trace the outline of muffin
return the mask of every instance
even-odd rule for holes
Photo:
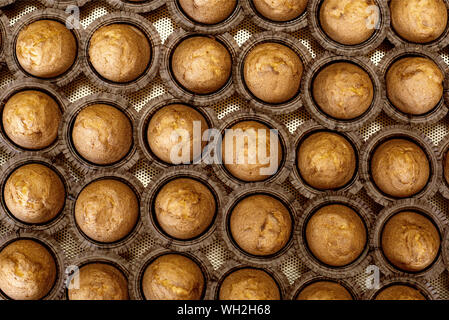
[[[199,265],[186,256],[179,254],[167,254],[159,257],[150,264],[146,269],[142,279],[142,288],[144,296],[146,300],[198,300],[202,299],[206,285],[204,275]]]
[[[443,168],[445,181],[449,184],[449,152],[447,152],[444,154],[443,163]]]
[[[224,21],[231,15],[235,8],[238,0],[204,0],[200,1],[194,0],[179,0],[178,2],[180,6],[183,11],[188,17],[194,21],[204,24],[210,25],[219,23]]]
[[[32,224],[43,224],[48,222],[55,218],[63,209],[65,202],[66,194],[64,185],[57,173],[44,165],[35,163],[21,166],[13,172],[7,180],[3,192],[4,200],[9,212],[17,219],[25,223]]]
[[[379,18],[376,10],[370,9],[377,6],[375,0],[324,0],[321,5],[319,18],[322,29],[332,40],[344,45],[355,45],[363,43],[367,40],[374,34],[376,22]]]
[[[142,31],[135,27],[128,24],[112,24],[100,28],[94,32],[90,40],[88,50],[89,60],[95,70],[99,75],[107,80],[118,83],[124,83],[133,81],[140,77],[145,71],[150,63],[151,55],[151,47],[149,41]]]
[[[280,300],[281,298],[279,287],[273,278],[266,272],[259,269],[247,268],[243,268],[232,272],[226,277],[221,284],[219,291],[219,300]]]
[[[301,80],[303,72],[303,64],[298,54],[288,47],[284,45],[272,42],[257,44],[244,59],[244,80],[246,85],[252,94],[259,99],[267,103],[276,104],[283,103],[293,98],[299,92]]]
[[[215,39],[208,37],[195,36],[186,39],[178,44],[173,53],[171,61],[171,69],[175,78],[183,88],[196,94],[210,94],[219,91],[228,81],[231,75],[232,63],[231,55],[225,46]]]
[[[132,147],[133,134],[130,120],[122,111],[112,106],[101,104],[96,104],[84,108],[76,117],[72,131],[72,141],[76,150],[84,159],[95,164],[102,165],[108,165],[119,161],[125,157]]]
[[[345,62],[338,62],[327,66],[319,72],[313,82],[313,97],[316,103],[324,113],[333,118],[344,120],[349,120],[357,118],[366,112],[372,103],[374,95],[373,83],[369,75],[361,68],[351,63]]]
[[[335,282],[327,281],[316,281],[306,286],[297,296],[296,300],[353,300],[353,298],[349,291],[343,286]]]
[[[77,42],[72,32],[66,28],[65,24],[52,20],[40,20],[30,23],[19,32],[16,43],[16,57],[21,67],[28,73],[36,77],[45,78],[53,78],[59,76],[64,73],[74,64],[77,54]]]
[[[47,248],[38,242],[33,240],[17,240],[4,247],[0,253],[0,290],[11,299],[18,300],[38,300],[44,298],[51,290],[55,283],[57,274],[57,268],[54,258]]]
[[[431,59],[420,57],[408,57],[397,60],[390,68],[387,73],[386,78],[387,95],[391,103],[400,111],[407,114],[416,115],[421,115],[426,113],[433,109],[439,102],[443,95],[443,87],[444,75],[438,66]]]
[[[277,172],[281,164],[283,157],[283,151],[279,136],[276,135],[271,138],[270,129],[267,125],[256,121],[241,121],[234,125],[225,132],[222,145],[222,159],[225,167],[231,175],[240,180],[247,182],[254,182],[266,180]],[[263,129],[266,132],[265,137],[259,135],[263,134]],[[261,153],[262,159],[258,158]],[[228,142],[232,143],[229,146]]]
[[[308,0],[253,0],[252,2],[255,8],[259,14],[268,19],[274,21],[279,22],[283,22],[292,20],[300,16],[305,11],[307,6]]]
[[[182,104],[174,104],[163,107],[152,116],[147,129],[147,141],[152,152],[161,160],[170,164],[191,163],[195,160],[199,159],[208,142],[202,140],[204,132],[210,128],[204,116],[193,108]],[[173,158],[171,152],[179,151]],[[201,149],[196,149],[197,143]],[[200,130],[197,131],[198,125]],[[199,141],[194,138],[199,138]]]
[[[407,285],[393,285],[381,290],[376,296],[375,300],[427,300],[419,291]]]
[[[75,209],[75,216],[76,224],[86,236],[95,241],[105,243],[110,243],[118,241],[124,238],[131,233],[137,222],[139,215],[139,203],[136,195],[131,188],[124,183],[114,179],[103,179],[92,182],[83,189],[76,200]]]
[[[358,214],[352,209],[344,205],[336,204],[331,205],[327,205],[321,208],[312,215],[306,226],[306,237],[307,245],[312,254],[321,262],[332,267],[341,267],[349,264],[353,262],[362,254],[367,242],[367,231],[364,223]]]
[[[59,124],[62,116],[60,108],[54,99],[48,95],[40,91],[30,90],[26,90],[17,93],[10,97],[4,106],[2,116],[3,128],[6,134],[11,141],[22,148],[34,150],[43,149],[50,146],[57,139]]]
[[[424,1],[418,0],[390,0],[390,6],[391,22],[394,29],[399,36],[408,41],[422,44],[431,42],[439,38],[446,29],[448,16],[446,6],[444,0],[428,0]]]
[[[157,221],[161,229],[170,236],[177,239],[188,240],[197,237],[206,231],[210,226],[214,218],[216,211],[216,202],[214,196],[208,187],[202,183],[196,180],[188,178],[177,178],[166,183],[156,196],[154,207]]]
[[[81,267],[75,277],[78,277],[79,284],[79,288],[75,287],[75,278],[72,278],[71,285],[68,289],[68,296],[69,300],[128,300],[128,284],[127,280],[121,271],[112,265],[104,263],[91,263]]]
[[[381,144],[375,151],[371,161],[371,174],[375,184],[382,192],[390,196],[400,198],[410,197],[420,192],[426,185],[430,175],[430,169],[429,162],[425,153],[420,146],[415,143],[408,140],[398,138],[389,140]]]
[[[341,188],[351,181],[356,170],[357,161],[354,149],[348,140],[344,137],[338,134],[330,132],[318,132],[313,133],[301,142],[298,150],[297,159],[297,165],[301,176],[307,184],[316,189],[323,190],[329,190]]]
[[[439,253],[440,243],[440,236],[438,230],[429,218],[417,213],[408,211],[404,211],[397,214],[389,219],[383,228],[382,233],[382,250],[389,262],[398,268],[405,271],[412,272],[418,272],[424,270],[434,262]]]
[[[260,256],[267,256],[275,254],[284,248],[290,238],[292,230],[292,220],[289,211],[282,202],[271,196],[259,194],[260,195],[252,195],[241,200],[233,209],[230,216],[230,231],[234,240],[241,249],[250,254]]]

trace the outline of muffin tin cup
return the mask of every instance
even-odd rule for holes
[[[366,268],[371,263],[370,246],[369,237],[374,218],[373,213],[366,203],[356,196],[343,193],[334,192],[330,192],[308,202],[300,217],[294,233],[295,247],[300,258],[313,272],[330,278],[337,279],[350,278],[356,276]],[[305,237],[307,224],[310,218],[314,215],[316,211],[325,206],[334,204],[340,204],[348,207],[354,210],[359,216],[365,225],[366,231],[366,244],[364,249],[357,259],[347,265],[339,267],[330,266],[318,260],[313,254],[308,247],[307,242]]]
[[[443,118],[448,113],[447,100],[447,90],[449,90],[449,86],[447,74],[449,73],[449,67],[440,56],[439,54],[428,51],[416,45],[403,45],[397,47],[390,51],[384,56],[379,64],[379,66],[381,77],[385,83],[385,93],[386,91],[386,76],[388,71],[393,64],[400,59],[412,56],[426,58],[431,60],[438,66],[445,78],[443,83],[444,95],[436,106],[430,111],[422,115],[413,115],[404,113],[395,107],[389,99],[386,93],[384,99],[384,110],[386,114],[394,120],[400,123],[410,125],[416,125],[420,126],[434,124]]]
[[[286,33],[271,31],[266,31],[264,32],[254,34],[241,46],[237,61],[233,66],[233,77],[237,92],[252,108],[259,112],[272,114],[276,115],[292,113],[303,106],[303,98],[304,92],[300,89],[296,96],[286,102],[278,104],[274,104],[262,101],[253,95],[245,83],[244,76],[244,67],[245,59],[252,49],[256,46],[260,44],[272,42],[281,44],[288,47],[296,53],[300,58],[303,64],[303,77],[312,59],[308,50],[299,40]]]
[[[202,300],[213,300],[211,288],[211,285],[214,281],[214,271],[213,267],[205,255],[199,250],[194,251],[187,248],[183,250],[176,250],[163,248],[155,246],[151,248],[131,265],[131,274],[129,280],[129,284],[130,298],[133,300],[145,300],[141,283],[142,279],[147,267],[155,260],[161,256],[169,254],[181,254],[197,263],[201,270],[204,276],[204,290]]]
[[[137,14],[129,12],[121,11],[108,14],[97,19],[86,28],[86,37],[82,47],[82,66],[84,73],[91,82],[101,89],[108,92],[117,94],[122,93],[129,93],[138,91],[147,86],[156,76],[159,69],[161,54],[161,42],[160,35],[150,21]],[[133,26],[140,30],[147,38],[149,42],[151,50],[151,56],[149,65],[145,71],[136,79],[132,81],[124,83],[110,81],[99,74],[92,65],[89,60],[89,52],[90,42],[95,32],[101,28],[113,24],[125,24]]]
[[[330,129],[341,131],[354,131],[369,123],[379,115],[382,109],[385,98],[385,87],[384,82],[379,70],[368,58],[361,56],[354,57],[348,56],[341,56],[326,52],[314,60],[306,71],[302,83],[301,92],[303,92],[303,99],[306,110],[311,114],[314,119],[322,125]],[[373,100],[370,106],[363,114],[356,118],[347,120],[334,118],[324,113],[316,102],[313,96],[313,87],[315,78],[325,67],[339,62],[344,62],[353,64],[359,67],[367,73],[371,79],[373,85],[374,93]]]
[[[448,222],[444,214],[435,208],[431,207],[427,202],[414,199],[398,200],[381,210],[377,216],[370,237],[371,246],[373,249],[374,262],[386,276],[413,276],[428,279],[433,279],[437,277],[446,269],[443,261],[444,243],[443,238],[444,232]],[[384,226],[393,215],[404,211],[411,211],[420,213],[432,220],[439,232],[441,239],[441,248],[438,256],[434,262],[429,267],[422,271],[416,272],[407,272],[399,269],[389,262],[383,253],[381,242],[382,234]]]
[[[211,175],[202,169],[191,166],[176,166],[165,170],[159,176],[155,177],[145,190],[142,198],[141,207],[141,213],[145,228],[142,231],[150,234],[151,238],[155,240],[160,246],[171,250],[184,251],[188,250],[192,251],[196,251],[211,244],[216,240],[217,236],[218,221],[223,213],[223,207],[228,201],[228,197],[222,185]],[[204,184],[210,190],[214,197],[216,202],[216,211],[215,216],[209,227],[200,235],[192,239],[183,240],[174,238],[163,231],[158,224],[155,211],[154,204],[161,188],[169,182],[179,178],[190,178],[198,181]]]
[[[138,13],[144,13],[149,12],[155,10],[164,5],[165,0],[146,0],[138,2],[132,2],[124,0],[106,0],[107,3],[113,7],[121,11],[124,11]]]
[[[189,32],[182,29],[177,29],[168,37],[164,44],[162,51],[162,55],[160,71],[160,76],[167,89],[173,96],[186,101],[190,104],[197,106],[207,106],[225,100],[234,94],[235,90],[232,73],[230,76],[226,84],[217,91],[209,94],[197,94],[190,91],[185,88],[176,80],[171,68],[171,57],[173,52],[180,43],[187,38],[191,37],[200,36],[210,37],[220,42],[228,51],[231,57],[232,64],[235,64],[239,50],[239,46],[231,35],[228,33],[212,36],[201,32]]]
[[[66,194],[65,203],[59,214],[49,222],[41,224],[36,224],[26,223],[14,217],[7,207],[4,197],[1,197],[0,206],[0,220],[7,225],[10,229],[14,230],[40,231],[38,232],[44,231],[51,235],[56,233],[66,227],[68,223],[69,209],[72,205],[71,194],[75,184],[73,179],[64,167],[50,158],[28,153],[23,153],[12,158],[4,164],[2,166],[0,173],[0,182],[1,194],[4,195],[4,188],[7,181],[13,172],[17,169],[25,165],[32,164],[39,164],[44,165],[54,171],[59,177],[64,185]]]
[[[167,0],[166,3],[172,19],[176,22],[176,24],[187,30],[207,34],[221,34],[230,31],[239,25],[243,20],[245,16],[242,6],[238,1],[234,10],[228,18],[221,22],[214,24],[204,24],[196,21],[192,19],[184,12],[179,3],[179,0]]]
[[[5,14],[0,11],[0,64],[4,62],[5,62],[5,54],[6,56],[5,47],[7,46],[11,32],[10,27],[9,20]]]
[[[124,238],[115,242],[109,243],[98,242],[86,236],[78,226],[75,217],[75,211],[76,201],[79,195],[87,185],[95,181],[105,179],[115,179],[128,185],[134,192],[140,205],[142,197],[143,187],[140,181],[131,174],[127,172],[119,170],[101,170],[96,173],[88,175],[74,187],[73,194],[74,198],[69,209],[69,215],[70,221],[69,232],[73,238],[77,240],[78,244],[81,249],[99,250],[103,250],[120,254],[129,251],[130,248],[137,243],[142,236],[142,229],[143,225],[142,218],[142,212],[139,212],[139,216],[133,230]]]
[[[63,294],[67,274],[67,270],[66,268],[67,264],[64,252],[60,246],[48,233],[25,230],[18,230],[7,233],[0,240],[0,252],[8,245],[18,240],[32,240],[44,245],[52,255],[56,263],[57,273],[54,285],[47,295],[40,300],[59,300]],[[0,300],[11,300],[11,299],[0,290]]]
[[[228,249],[239,261],[264,268],[265,267],[276,267],[289,258],[296,254],[294,243],[294,232],[298,217],[300,216],[301,206],[294,196],[290,194],[280,186],[276,185],[255,184],[250,186],[243,186],[229,195],[229,200],[224,208],[222,213],[219,218],[218,225],[218,232],[221,239]],[[265,256],[259,256],[248,253],[238,246],[232,236],[229,224],[232,211],[237,204],[246,197],[259,194],[271,196],[280,201],[288,208],[291,218],[292,225],[290,239],[282,249],[273,255]]]
[[[12,74],[17,78],[32,77],[30,78],[38,79],[47,83],[52,83],[60,87],[67,85],[75,79],[81,72],[82,68],[82,64],[81,62],[83,58],[82,46],[85,41],[85,33],[83,27],[77,28],[72,25],[70,30],[76,39],[77,45],[77,55],[73,64],[67,71],[60,75],[52,78],[41,78],[31,75],[22,68],[16,56],[16,44],[20,31],[25,27],[34,22],[42,20],[53,20],[61,23],[66,26],[70,24],[70,14],[58,9],[47,8],[43,10],[36,10],[24,16],[18,21],[14,25],[11,32],[11,36],[5,49],[5,57],[7,65]]]
[[[412,141],[422,148],[426,154],[429,162],[430,170],[430,177],[426,186],[417,194],[410,198],[428,199],[435,194],[438,188],[441,183],[442,173],[441,163],[438,161],[437,150],[432,141],[424,134],[416,130],[409,126],[397,125],[391,125],[383,128],[376,133],[367,140],[362,148],[360,162],[361,166],[360,170],[365,189],[369,196],[377,203],[384,206],[388,205],[392,202],[400,199],[388,195],[381,192],[377,187],[371,177],[371,159],[376,148],[384,142],[396,138],[404,138]]]
[[[140,157],[140,152],[138,147],[137,128],[137,122],[139,117],[133,106],[128,103],[125,99],[120,96],[106,93],[99,93],[82,98],[71,104],[63,116],[62,124],[59,128],[59,135],[61,139],[61,151],[71,164],[83,175],[91,173],[100,170],[128,170],[136,164]],[[74,124],[79,113],[84,109],[95,104],[103,104],[115,107],[126,115],[130,122],[132,127],[132,146],[128,153],[120,160],[114,163],[102,165],[91,162],[81,156],[77,151],[72,139],[72,132]]]
[[[256,182],[246,182],[235,177],[225,168],[224,161],[222,158],[221,141],[215,146],[218,152],[215,152],[212,167],[219,180],[232,189],[237,189],[243,186],[256,183],[273,184],[280,184],[287,179],[294,164],[294,160],[295,156],[292,152],[291,141],[292,139],[290,134],[284,124],[277,122],[272,116],[252,110],[241,110],[232,113],[220,120],[221,124],[218,129],[221,134],[221,139],[224,139],[225,130],[230,128],[236,124],[245,121],[255,121],[267,125],[270,129],[274,129],[278,131],[278,136],[283,149],[283,158],[279,168],[275,174],[262,181]]]
[[[42,92],[50,96],[57,104],[61,112],[61,118],[60,125],[61,125],[63,117],[70,103],[61,90],[55,86],[42,80],[37,80],[29,78],[24,78],[13,82],[2,89],[3,89],[0,93],[0,118],[2,118],[3,109],[8,100],[15,94],[27,90],[34,90]],[[61,136],[59,133],[55,141],[47,147],[42,149],[34,150],[24,148],[14,143],[7,135],[2,125],[0,125],[0,147],[2,147],[4,151],[11,155],[20,154],[26,152],[29,154],[43,155],[44,154],[53,157],[61,153]]]
[[[0,7],[4,7],[11,4],[15,2],[17,0],[0,0]]]
[[[191,105],[183,100],[172,96],[169,94],[164,94],[153,99],[144,106],[139,113],[139,120],[137,128],[137,136],[140,152],[152,165],[162,170],[177,166],[177,165],[167,163],[158,158],[151,150],[147,138],[147,132],[149,124],[152,118],[158,111],[167,106],[175,104],[181,104],[189,106],[200,113],[206,120],[209,125],[210,129],[218,127],[219,122],[216,114],[213,108],[200,107]],[[202,159],[193,159],[193,164],[204,166],[206,165]],[[207,147],[203,150],[203,154],[207,152]]]
[[[388,30],[390,26],[390,13],[387,2],[383,0],[375,0],[376,4],[379,8],[380,20],[374,34],[367,40],[361,44],[353,45],[348,45],[342,44],[330,38],[324,31],[319,20],[320,8],[323,0],[316,1],[309,1],[307,10],[308,12],[308,25],[313,37],[325,49],[339,55],[354,56],[364,56],[377,48],[386,38]]]
[[[353,147],[357,159],[359,159],[360,151],[363,145],[363,139],[359,133],[355,131],[353,132],[346,132],[342,133],[338,132],[333,132],[312,120],[310,120],[298,127],[297,131],[293,134],[294,140],[291,145],[292,149],[291,153],[297,155],[300,144],[311,134],[319,132],[329,132],[339,134],[350,142]],[[321,195],[325,195],[327,191],[319,190],[312,187],[302,178],[298,168],[297,162],[295,162],[290,174],[290,181],[295,188],[304,196],[310,199]],[[360,175],[359,170],[360,164],[357,162],[356,170],[352,179],[344,186],[337,190],[341,192],[346,192],[350,194],[357,194],[363,186],[362,182],[360,180]]]
[[[70,6],[79,7],[81,7],[93,0],[37,0],[40,1],[44,6],[48,7],[60,9],[64,10]]]
[[[442,176],[441,180],[442,180],[439,186],[439,191],[442,196],[447,199],[449,199],[449,183],[446,179],[444,175],[445,174],[444,169],[444,164],[448,155],[449,149],[449,135],[447,135],[439,142],[438,147],[438,156],[441,168],[442,168]]]
[[[442,249],[442,253],[443,261],[445,265],[447,271],[449,271],[449,228],[446,227],[443,238],[441,243]]]

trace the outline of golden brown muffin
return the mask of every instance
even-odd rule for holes
[[[297,156],[298,168],[302,178],[311,186],[314,188],[322,190],[337,189],[346,185],[353,178],[356,168],[356,157],[354,149],[348,140],[342,136],[338,134],[330,132],[317,132],[307,137],[300,145]]]
[[[367,240],[367,230],[361,218],[355,211],[348,207],[339,204],[333,205],[326,205],[314,213],[308,222],[306,228],[306,238],[308,247],[312,253],[317,259],[326,264],[335,267],[340,267],[350,264],[358,258],[365,248]]]
[[[124,83],[134,81],[144,73],[150,63],[151,55],[151,47],[148,40],[142,31],[131,25],[125,24],[113,24],[102,27],[94,32],[89,44],[89,58],[92,65],[97,72],[103,77],[108,80],[119,83]]]
[[[324,0],[321,6],[320,13],[320,18],[321,27],[328,36],[335,41],[345,45],[355,45],[363,43],[371,37],[375,30],[375,25],[378,18],[377,9],[372,9],[376,4],[374,0]]]
[[[205,286],[205,279],[202,271],[198,265],[194,261],[187,257],[180,254],[167,254],[158,258],[147,267],[142,280],[142,288],[146,300],[198,300],[202,299]]]
[[[51,169],[44,165],[35,163],[21,166],[13,172],[6,182],[4,189],[4,198],[7,208],[14,217],[23,222],[33,224],[40,224],[48,222],[57,216],[61,211],[65,203],[66,194],[64,185],[57,173]]]
[[[366,112],[371,105],[373,100],[374,94],[373,84],[369,75],[361,68],[351,63],[345,62],[339,62],[329,65],[320,71],[314,80],[313,85],[313,96],[317,104],[322,111],[333,118],[347,120],[357,118]]]
[[[271,20],[280,22],[293,20],[301,15],[305,11],[307,6],[308,0],[253,0],[252,2],[257,11],[263,16]]]
[[[232,131],[225,132],[222,147],[222,157],[223,163],[227,170],[236,178],[248,182],[253,182],[265,180],[277,172],[283,159],[283,151],[278,134],[271,138],[269,126],[256,121],[241,121],[231,127]],[[263,159],[258,158],[260,152]],[[265,130],[265,137],[262,135]],[[231,141],[231,145],[227,144]]]
[[[224,45],[212,38],[196,36],[183,40],[174,50],[171,63],[172,71],[177,81],[186,89],[197,94],[208,94],[216,92],[226,84],[231,74],[232,64],[231,55]]]
[[[55,260],[49,250],[41,244],[33,240],[17,240],[4,247],[0,254],[0,289],[10,298],[16,300],[38,300],[45,297],[51,290],[55,282],[57,273]]]
[[[391,22],[394,29],[400,37],[411,42],[418,43],[428,43],[439,38],[446,28],[448,16],[446,6],[444,0],[391,0],[390,4]]]
[[[209,129],[209,125],[203,115],[194,109],[188,106],[180,104],[172,104],[164,107],[157,111],[152,117],[148,126],[147,135],[147,140],[152,152],[160,159],[165,162],[172,164],[177,164],[179,163],[177,158],[182,159],[182,164],[186,161],[192,162],[200,157],[204,148],[207,144],[207,141],[199,141],[195,140],[197,133],[202,135],[197,137],[202,139],[204,132]],[[202,147],[198,150],[194,149],[197,142]],[[171,151],[175,152],[178,150],[176,157],[171,157]],[[200,131],[194,130],[194,127],[199,127]],[[177,137],[175,140],[173,137]],[[189,152],[187,155],[187,149]]]
[[[75,218],[78,226],[84,234],[95,241],[106,243],[110,243],[121,240],[129,234],[136,224],[139,216],[139,204],[136,195],[131,188],[124,183],[114,179],[104,179],[95,181],[86,186],[79,195],[75,205]]]
[[[289,211],[282,202],[271,196],[265,195],[252,195],[241,200],[233,209],[230,218],[230,230],[233,238],[239,247],[252,255],[265,256],[276,254],[285,246],[290,238],[292,229],[292,220]]]
[[[172,237],[184,240],[195,238],[207,230],[211,224],[216,212],[216,202],[212,193],[208,187],[202,183],[196,180],[188,178],[178,178],[167,183],[159,192],[155,201],[155,210],[157,220],[162,230]]]
[[[236,6],[237,0],[178,0],[179,4],[183,11],[193,20],[197,22],[210,25],[219,23],[227,19],[231,15],[234,10]]]
[[[335,282],[327,281],[317,281],[306,286],[298,295],[296,300],[353,300],[353,298],[349,291],[343,286]]]
[[[26,90],[15,94],[9,98],[4,107],[2,118],[4,131],[8,137],[16,144],[23,148],[35,150],[46,148],[52,144],[57,138],[59,124],[62,116],[61,111],[55,100],[48,95],[42,92],[33,90]]]
[[[68,70],[73,64],[77,55],[77,44],[74,36],[71,31],[66,28],[64,24],[51,20],[39,20],[28,25],[19,32],[16,44],[16,55],[19,63],[26,72],[34,76],[44,78],[51,78],[59,76]]]
[[[69,300],[129,300],[128,289],[128,284],[127,280],[121,271],[111,265],[104,263],[92,263],[81,267],[77,275],[78,279],[79,288],[73,287],[68,288],[68,296]],[[70,285],[75,286],[77,283],[73,277]]]
[[[267,103],[277,104],[285,102],[293,98],[299,92],[303,69],[303,64],[299,56],[291,49],[287,46],[276,43],[263,43],[255,46],[246,57],[244,63],[244,80],[248,88],[254,96]]]
[[[386,79],[387,93],[389,99],[396,108],[405,113],[415,115],[420,115],[428,112],[434,108],[439,102],[443,95],[443,86],[444,76],[439,67],[431,60],[427,58],[417,57],[403,58],[395,62],[390,68],[387,73]]]
[[[388,260],[395,266],[402,270],[407,271],[414,272],[423,270],[432,264],[436,258],[438,254],[440,246],[440,236],[438,231],[430,219],[420,214],[413,212],[405,211],[397,214],[388,220],[383,229],[382,234],[382,250]]]
[[[278,286],[274,279],[266,272],[259,269],[247,268],[243,268],[232,272],[226,277],[221,284],[219,292],[219,300],[281,300],[280,291]]]
[[[101,165],[106,165],[114,163],[124,158],[131,148],[132,144],[132,128],[129,118],[120,110],[112,106],[101,104],[96,104],[85,108],[77,115],[72,132],[72,141],[77,151],[82,157],[91,162]]]
[[[393,285],[381,290],[376,297],[375,300],[427,300],[419,291],[409,286],[405,285]]]
[[[420,146],[413,142],[403,139],[392,139],[383,143],[376,149],[371,161],[371,173],[375,184],[381,191],[391,196],[401,198],[413,196],[421,191],[426,185],[430,175],[430,169],[429,162],[425,153]]]

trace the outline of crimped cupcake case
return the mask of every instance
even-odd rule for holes
[[[382,289],[389,287],[393,285],[403,285],[411,287],[418,290],[428,300],[440,300],[439,295],[433,286],[427,281],[423,279],[414,277],[404,276],[392,276],[390,277],[382,278],[379,285],[379,289],[375,289],[369,290],[364,294],[363,300],[375,300],[377,295],[379,294]]]
[[[139,1],[119,0],[106,0],[107,3],[118,10],[122,10],[127,12],[142,13],[149,12],[155,10],[165,4],[165,0],[144,0]]]
[[[3,7],[11,4],[15,2],[17,0],[0,0],[0,7]]]
[[[37,0],[39,1],[44,5],[47,7],[60,9],[64,10],[70,6],[77,7],[81,7],[85,5],[87,3],[93,0]]]
[[[0,12],[0,64],[3,64],[5,61],[6,50],[5,49],[8,43],[11,32],[9,20],[5,14],[1,11]]]
[[[442,255],[444,264],[447,271],[449,271],[449,229],[447,226],[441,243],[442,249]]]
[[[442,171],[442,176],[441,180],[442,180],[439,186],[439,191],[442,196],[447,199],[449,199],[449,181],[445,178],[445,174],[449,176],[449,172],[445,172],[445,162],[449,160],[448,158],[447,160],[449,149],[449,135],[447,135],[439,142],[438,147],[438,157]]]

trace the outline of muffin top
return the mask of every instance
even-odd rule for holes
[[[440,236],[437,229],[430,219],[420,214],[413,212],[405,211],[397,214],[388,220],[383,229],[382,234],[382,250],[386,257],[393,265],[402,270],[413,272],[422,271],[433,263],[438,254],[440,246]]]
[[[408,140],[398,138],[389,140],[383,143],[376,149],[371,161],[371,173],[375,184],[380,190],[390,196],[401,198],[413,196],[421,191],[426,185],[430,175],[430,169],[429,162],[425,153],[422,148],[415,143]]]
[[[164,185],[157,195],[155,201],[155,210],[157,222],[164,232],[170,236],[179,239],[186,240],[194,238],[200,235],[208,229],[211,224],[216,212],[216,201],[210,189],[204,184],[196,180],[189,178],[177,178]]]
[[[431,59],[420,57],[408,57],[400,59],[393,64],[387,72],[386,79],[387,95],[392,104],[398,109],[404,113],[415,115],[420,115],[428,112],[434,108],[439,102],[443,95],[443,87],[444,75],[438,66]]]
[[[376,11],[369,9],[373,6],[377,6],[374,0],[324,0],[321,6],[319,19],[323,30],[330,38],[339,43],[346,45],[355,45],[363,43],[367,40],[374,34],[376,22],[378,18]]]
[[[225,46],[216,40],[208,37],[195,36],[185,39],[178,44],[173,53],[171,64],[173,74],[177,81],[187,90],[197,94],[210,94],[219,90],[224,87],[231,75],[232,63],[231,55]]]
[[[285,247],[290,238],[292,230],[292,220],[289,211],[282,202],[271,196],[259,194],[247,197],[240,201],[233,209],[230,218],[230,230],[233,238],[239,247],[250,254],[261,256],[266,256],[275,254]]]
[[[247,268],[243,268],[232,272],[226,277],[221,284],[219,292],[219,300],[280,300],[281,297],[279,287],[273,278],[266,272],[259,269]]]
[[[33,224],[40,224],[48,222],[57,216],[61,211],[65,203],[66,194],[64,185],[57,173],[46,166],[41,164],[34,163],[21,166],[13,172],[7,180],[4,189],[4,198],[7,208],[14,217],[23,222]]]
[[[75,217],[77,225],[85,235],[95,241],[106,243],[110,243],[121,240],[129,234],[137,223],[139,212],[139,204],[136,195],[132,189],[124,183],[114,179],[103,179],[92,182],[83,189],[76,200],[75,209]]]
[[[49,250],[37,241],[31,240],[17,240],[4,247],[0,253],[0,289],[10,298],[16,300],[38,300],[46,296],[50,291],[55,283],[57,272],[55,260]]]
[[[79,288],[69,287],[68,290],[68,296],[69,300],[128,300],[128,284],[127,280],[121,271],[112,265],[105,263],[91,263],[81,267],[77,276],[79,277]],[[71,286],[75,284],[74,278],[72,278]]]
[[[291,99],[298,93],[300,86],[303,70],[303,64],[300,57],[291,49],[284,45],[276,43],[263,43],[257,45],[249,52],[244,61],[244,80],[248,88],[254,96],[263,101],[268,103],[277,104],[285,102]]]
[[[351,63],[345,62],[338,62],[327,66],[319,72],[313,82],[313,96],[320,109],[326,114],[333,118],[345,120],[355,119],[365,113],[371,105],[373,100],[374,94],[373,84],[368,73],[361,68]]]
[[[205,278],[201,269],[196,262],[185,256],[180,254],[167,254],[157,258],[146,269],[142,279],[142,288],[146,300],[198,300],[202,299],[205,286]]]
[[[257,12],[266,18],[273,21],[283,22],[292,20],[298,17],[305,11],[307,6],[308,0],[253,0],[252,2]]]
[[[297,162],[298,168],[302,178],[311,186],[316,189],[325,190],[337,189],[346,185],[353,177],[356,169],[357,161],[354,149],[348,140],[342,136],[338,134],[330,132],[318,132],[312,134],[302,141],[298,149]]]
[[[398,35],[408,41],[416,43],[429,43],[439,38],[446,28],[448,16],[446,6],[444,0],[390,0],[390,6],[391,22],[394,29]]]
[[[26,90],[17,93],[10,97],[3,108],[2,120],[4,130],[9,139],[16,144],[23,148],[35,150],[43,149],[51,145],[57,138],[59,124],[62,116],[60,108],[54,99],[48,95],[40,91],[32,90]]]
[[[19,63],[26,72],[34,76],[44,78],[51,78],[59,76],[68,70],[73,64],[77,55],[77,43],[72,32],[66,28],[64,24],[51,20],[39,20],[29,24],[20,31],[16,43],[16,55]]]
[[[112,106],[101,104],[96,104],[84,108],[76,117],[72,131],[72,140],[77,152],[85,159],[96,164],[102,165],[106,165],[114,163],[124,158],[131,148],[132,144],[132,128],[129,118],[120,110]]]
[[[381,290],[376,297],[375,300],[427,300],[418,290],[407,285],[393,285]]]
[[[142,31],[132,25],[124,24],[112,24],[100,28],[95,31],[89,43],[89,56],[90,62],[96,71],[104,78],[113,82],[122,83],[130,82],[135,80],[142,75],[149,65],[151,57],[151,47],[148,40]]]
[[[172,104],[164,107],[157,111],[151,118],[147,131],[147,140],[151,150],[160,160],[170,164],[176,164],[190,162],[199,158],[208,141],[202,141],[203,133],[210,128],[204,116],[193,108],[182,104]],[[199,143],[201,146],[200,150],[195,150],[195,143],[199,142],[195,138],[197,133],[201,134]],[[199,127],[200,131],[198,133],[193,129]],[[172,157],[171,152],[179,152]]]
[[[225,167],[231,175],[240,180],[248,182],[255,182],[265,180],[277,172],[281,164],[283,157],[283,151],[279,136],[276,134],[271,137],[270,128],[265,124],[255,121],[241,121],[234,125],[225,132],[222,147],[222,159]]]
[[[187,16],[193,20],[197,22],[210,25],[219,23],[227,19],[231,15],[234,10],[236,6],[237,0],[178,0],[179,4],[182,9]]]
[[[353,298],[349,291],[343,286],[338,283],[330,281],[316,281],[304,287],[298,295],[296,300],[353,300]]]

